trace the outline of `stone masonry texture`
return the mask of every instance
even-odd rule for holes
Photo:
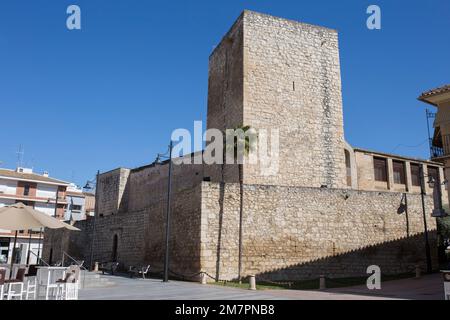
[[[415,263],[424,267],[425,257],[423,234],[424,229],[420,195],[409,195],[408,234],[406,216],[397,213],[402,193],[359,191],[340,189],[330,189],[252,185],[245,185],[244,189],[243,258],[245,275],[254,274],[272,279],[301,279],[318,277],[322,274],[333,277],[362,276],[366,274],[366,268],[371,265],[379,265],[384,274],[393,274],[413,271]],[[201,263],[202,269],[223,279],[232,279],[237,277],[239,213],[239,184],[218,184],[204,182],[202,186],[202,246]],[[436,220],[428,215],[427,219],[432,247],[436,247]],[[432,211],[432,198],[426,196],[426,212]],[[436,251],[433,250],[434,267],[436,267]]]
[[[222,130],[248,124],[256,129],[279,130],[280,144],[279,173],[269,176],[262,174],[259,165],[244,164],[243,225],[243,274],[275,280],[315,278],[322,274],[331,277],[363,276],[370,265],[379,265],[384,274],[412,272],[416,264],[425,267],[424,228],[420,193],[408,193],[408,216],[397,213],[404,194],[395,190],[380,191],[360,190],[347,184],[338,40],[337,31],[278,18],[245,10],[209,57],[208,110],[207,127]],[[64,251],[76,258],[90,262],[90,253],[93,248],[93,261],[104,262],[117,258],[122,268],[150,264],[153,272],[162,271],[164,260],[165,217],[167,206],[168,162],[131,169],[120,168],[101,174],[98,180],[98,218],[75,223],[81,232],[45,230],[43,258],[58,261]],[[171,203],[170,266],[172,274],[195,280],[199,272],[206,272],[213,277],[230,280],[238,277],[239,211],[240,196],[236,165],[181,164],[174,166]],[[428,191],[425,197],[425,207],[432,251],[433,267],[437,269],[436,238],[436,220],[431,217],[432,199]],[[118,240],[117,253],[112,252],[116,236]],[[372,165],[368,161],[366,172],[371,175]]]
[[[276,185],[346,187],[345,161],[339,54],[337,32],[333,30],[278,18],[249,11],[245,11],[227,34],[211,56],[209,71],[208,116],[208,128],[234,128],[240,125],[249,125],[257,130],[264,129],[269,132],[273,129],[279,130],[279,172],[275,175],[265,176],[261,174],[261,165],[246,165],[244,171],[244,182],[254,184],[271,184]],[[230,177],[227,169],[226,179],[230,182],[238,182]]]

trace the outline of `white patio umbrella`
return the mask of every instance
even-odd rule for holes
[[[18,203],[0,208],[0,229],[5,229],[15,231],[15,237],[14,239],[13,254],[15,249],[17,238],[17,230],[27,230],[35,228],[46,228],[55,229],[64,228],[75,231],[79,231],[81,230],[69,224],[63,222],[55,218],[21,203]],[[11,263],[10,278],[11,277],[14,260],[12,256]]]

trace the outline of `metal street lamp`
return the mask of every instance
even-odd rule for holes
[[[90,252],[90,257],[89,264],[92,271],[94,268],[93,256],[94,254],[94,247],[96,228],[96,221],[98,213],[98,180],[100,173],[98,169],[95,180],[88,180],[85,185],[83,189],[89,190],[93,189],[92,185],[95,185],[95,205],[94,210],[93,225],[92,236]]]
[[[429,178],[428,184],[434,184],[433,198],[434,204],[433,217],[441,216],[445,216],[446,214],[442,207],[441,194],[441,184],[439,174],[439,172],[437,176],[437,181],[434,181],[434,178],[431,176],[424,176],[423,166],[419,166],[419,170],[420,184],[421,192],[422,210],[424,226],[425,249],[427,266],[427,273],[432,273],[432,265],[428,232],[426,217],[425,200],[424,198],[425,194],[425,177]]]
[[[170,205],[171,199],[171,190],[172,168],[172,155],[173,143],[171,139],[169,146],[169,150],[164,154],[158,154],[155,163],[159,163],[161,158],[168,159],[169,163],[168,182],[167,198],[166,213],[166,223],[165,246],[165,250],[164,271],[163,282],[169,282],[169,250],[170,228],[170,221],[171,209]],[[168,153],[169,155],[167,158],[166,154]]]
[[[41,245],[42,235],[42,231],[43,231],[41,227],[39,231],[38,249],[37,260],[37,264],[40,265],[41,261],[39,260],[41,260],[40,256],[41,252]]]

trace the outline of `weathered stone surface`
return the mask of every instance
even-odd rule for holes
[[[278,185],[346,187],[346,176],[344,154],[344,142],[339,59],[337,32],[333,30],[278,18],[249,11],[245,11],[224,38],[210,57],[208,107],[208,128],[216,128],[222,130],[245,124],[257,130],[279,130],[279,140],[280,148],[278,173],[274,175],[262,175],[261,165],[246,164],[244,170],[244,182],[254,184],[269,184]],[[225,172],[225,179],[229,182],[237,182],[237,167],[227,166]],[[211,174],[213,181],[220,181],[219,170]]]
[[[338,44],[337,33],[333,30],[246,11],[241,16],[211,55],[209,67],[208,127],[223,130],[244,124],[259,129],[278,129],[280,134],[279,174],[264,176],[258,165],[244,164],[243,233],[243,274],[276,279],[302,279],[325,275],[331,277],[364,275],[368,265],[379,265],[385,274],[413,271],[415,263],[424,265],[423,219],[420,196],[415,189],[408,190],[408,224],[405,215],[397,213],[403,194],[398,192],[411,185],[410,176],[405,187],[392,185],[392,159],[389,159],[389,180],[384,187],[387,191],[360,191],[356,189],[377,189],[373,177],[373,157],[353,152],[349,167],[353,172],[347,176],[344,149],[351,150],[344,140]],[[173,172],[172,215],[170,249],[171,271],[188,276],[203,271],[223,279],[236,279],[238,270],[239,216],[240,197],[236,166],[225,165],[222,185],[222,166],[190,165],[176,165]],[[153,272],[163,269],[168,164],[157,164],[134,169],[117,169],[101,175],[99,179],[99,209],[94,238],[94,261],[110,261],[115,255],[122,266],[151,264]],[[63,250],[75,257],[88,261],[94,232],[93,219],[76,224],[83,232],[47,231],[44,246],[44,259],[48,260],[51,252],[55,262]],[[434,264],[436,268],[436,221],[430,217],[432,207],[430,192],[427,188],[426,209]],[[117,255],[113,254],[113,243],[116,236],[118,240]],[[208,177],[213,182],[203,182]]]
[[[243,247],[244,275],[267,273],[271,278],[301,278],[318,277],[321,273],[330,276],[345,276],[364,275],[368,266],[373,264],[379,265],[385,275],[413,271],[415,264],[425,265],[425,255],[423,234],[424,230],[420,195],[408,195],[408,214],[409,234],[405,214],[399,215],[397,211],[402,197],[402,193],[386,192],[354,191],[350,190],[252,185],[245,185],[244,192]],[[204,182],[202,186],[201,263],[202,269],[212,274],[218,273],[220,278],[229,279],[237,277],[239,229],[239,186],[235,184],[226,184],[224,188],[219,184]],[[426,195],[426,213],[435,268],[436,266],[436,222],[430,215],[432,208],[432,198]]]

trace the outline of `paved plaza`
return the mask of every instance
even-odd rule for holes
[[[99,288],[91,288],[80,290],[79,297],[82,300],[183,300],[279,300],[358,300],[400,299],[439,300],[443,299],[443,286],[440,273],[416,279],[408,279],[383,282],[381,290],[370,291],[364,286],[359,286],[335,289],[328,289],[323,291],[313,290],[309,291],[303,290],[262,290],[252,291],[243,289],[226,287],[214,285],[202,285],[197,283],[178,281],[172,281],[165,283],[157,279],[133,279],[117,276],[103,276],[115,284],[110,286]]]

